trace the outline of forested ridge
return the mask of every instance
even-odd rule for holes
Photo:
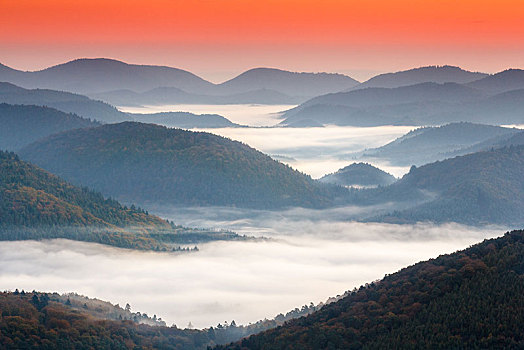
[[[84,187],[80,188],[67,183],[56,176],[26,162],[20,160],[15,153],[0,152],[0,239],[5,240],[63,238],[107,244],[126,248],[168,250],[178,250],[178,244],[195,243],[212,240],[237,239],[242,238],[231,232],[221,232],[187,229],[170,223],[134,206],[127,207],[112,199],[106,199],[99,193]]]
[[[38,106],[20,105],[11,105],[0,102],[0,150],[6,150],[15,151],[37,140],[62,131],[78,128],[99,126],[99,123],[86,119],[80,117],[74,114],[62,112],[52,108]]]
[[[507,232],[503,237],[487,240],[462,251],[425,261],[403,269],[380,280],[354,290],[346,297],[337,302],[325,306],[320,310],[306,317],[290,321],[280,327],[253,336],[228,346],[218,346],[216,350],[231,349],[444,349],[480,349],[495,348],[515,349],[524,347],[524,230]]]
[[[242,143],[208,133],[171,129],[157,125],[132,122],[104,125],[96,128],[72,130],[49,137],[26,147],[20,153],[22,157],[78,185],[87,186],[124,201],[188,206],[205,205],[222,205],[257,208],[277,208],[289,206],[316,207],[325,207],[333,204],[337,197],[346,193],[345,189],[331,185],[322,184],[299,172]]]

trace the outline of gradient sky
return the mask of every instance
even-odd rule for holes
[[[495,72],[511,67],[524,68],[524,0],[440,0],[436,1],[406,0],[389,1],[385,0],[299,0],[260,1],[242,0],[121,0],[0,0],[0,62],[18,69],[35,70],[80,57],[110,57],[133,63],[161,64],[187,69],[213,81],[220,81],[252,67],[267,66],[299,71],[324,71],[345,73],[362,80],[376,73],[429,65],[453,64],[477,71]]]

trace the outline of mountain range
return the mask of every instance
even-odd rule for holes
[[[43,88],[61,90],[85,94],[94,94],[100,98],[112,95],[113,102],[116,95],[122,102],[133,101],[129,97],[134,93],[141,94],[142,101],[147,101],[148,96],[156,100],[159,98],[145,92],[159,88],[174,88],[169,94],[176,99],[171,101],[164,95],[163,103],[205,103],[209,103],[212,95],[218,96],[233,95],[229,101],[242,100],[246,103],[261,103],[256,97],[263,91],[262,98],[267,100],[270,95],[274,98],[279,95],[279,103],[283,102],[282,97],[289,96],[288,104],[294,102],[297,98],[306,99],[321,94],[338,91],[356,86],[359,82],[349,77],[339,74],[317,73],[297,73],[268,68],[258,68],[247,71],[232,79],[220,84],[214,84],[199,77],[194,74],[180,69],[162,66],[140,65],[129,64],[112,59],[98,58],[96,59],[79,59],[34,72],[24,72],[0,65],[0,81],[6,81],[27,88]],[[225,98],[215,100],[225,104]],[[111,92],[107,95],[96,95],[96,94]],[[194,102],[187,102],[190,97]],[[242,97],[241,93],[250,95]],[[126,94],[120,90],[128,91]]]
[[[366,82],[349,91],[322,95],[309,100],[283,114],[281,125],[288,126],[305,124],[366,126],[389,125],[439,125],[452,122],[466,121],[491,124],[524,124],[524,75],[521,70],[514,69],[488,76],[468,84],[424,82],[406,86],[401,83],[403,79],[398,80],[398,87],[366,87]],[[396,74],[387,78],[395,81]],[[383,84],[387,86],[397,86],[394,84]]]

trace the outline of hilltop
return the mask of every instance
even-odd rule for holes
[[[142,205],[149,203],[185,206],[197,206],[222,205],[255,208],[278,208],[290,206],[298,206],[319,208],[332,205],[336,197],[345,193],[343,188],[322,184],[299,172],[242,143],[208,133],[171,129],[157,125],[132,122],[104,125],[96,128],[73,130],[49,137],[25,147],[20,153],[22,157],[76,184],[90,187],[126,202],[137,202]]]

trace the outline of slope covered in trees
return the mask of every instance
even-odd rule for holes
[[[372,187],[389,185],[396,181],[395,177],[388,173],[367,163],[353,163],[331,174],[326,175],[319,179],[320,182],[335,184],[342,186]]]
[[[519,129],[506,128],[495,126],[460,122],[462,123],[453,123],[438,127],[425,127],[416,129],[383,146],[373,149],[368,149],[360,153],[359,156],[367,159],[372,158],[386,159],[389,163],[402,166],[407,166],[414,165],[418,166],[439,160],[449,158],[448,154],[460,155],[473,152],[468,151],[469,147],[494,138],[508,138],[520,131]]]
[[[106,244],[127,248],[146,249],[177,250],[180,244],[191,244],[213,240],[236,239],[240,237],[230,232],[217,232],[186,229],[172,224],[148,213],[133,205],[129,208],[111,199],[105,199],[101,194],[85,188],[78,188],[43,170],[21,160],[13,153],[0,152],[0,240],[15,240],[57,238],[62,238]]]
[[[451,221],[473,225],[492,224],[519,226],[524,224],[524,162],[524,145],[489,150],[452,158],[418,167],[414,167],[400,180],[386,188],[362,192],[363,197],[372,198],[372,201],[420,202],[410,208],[373,218],[370,220],[400,223],[423,221],[442,222]]]
[[[255,335],[234,344],[215,349],[305,349],[401,349],[506,348],[516,349],[524,346],[524,231],[513,231],[500,238],[488,240],[462,251],[419,263],[354,290],[346,297],[337,302],[325,306],[319,311],[308,316],[288,322],[284,326]]]
[[[28,146],[21,151],[22,157],[74,183],[91,187],[107,195],[130,202],[166,204],[187,206],[202,205],[227,205],[260,208],[275,208],[288,206],[321,207],[332,204],[335,196],[346,192],[343,188],[325,185],[241,143],[208,133],[170,129],[157,125],[126,122],[89,129],[74,130],[56,135]]]
[[[128,116],[107,103],[90,99],[88,97],[67,92],[42,89],[25,89],[9,83],[0,82],[0,103],[45,106],[54,108],[67,113],[73,113],[84,118],[105,122],[115,122],[127,120]]]
[[[73,114],[68,114],[52,108],[35,106],[15,105],[9,105],[1,102],[0,107],[0,150],[8,150],[15,151],[37,140],[62,131],[78,128],[91,127],[98,126],[98,123],[79,117]]]

